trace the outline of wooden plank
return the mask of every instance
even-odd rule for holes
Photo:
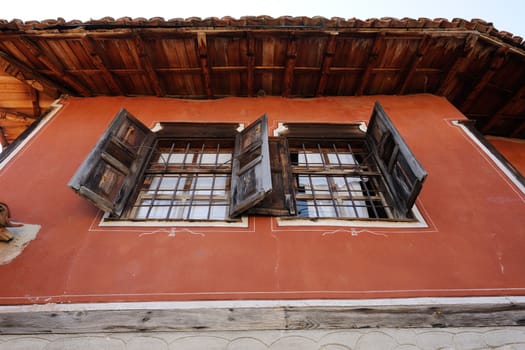
[[[116,78],[107,68],[105,62],[96,42],[92,37],[87,35],[82,38],[82,43],[88,52],[91,58],[91,62],[98,68],[95,72],[101,71],[107,83],[114,94],[119,95],[124,95],[124,91]]]
[[[139,64],[146,73],[146,75],[148,78],[148,84],[153,87],[155,94],[160,97],[165,95],[166,93],[161,81],[155,71],[151,60],[145,48],[144,43],[142,39],[139,34],[135,33],[133,36],[133,41],[135,45],[132,49],[136,50],[139,58]]]
[[[40,103],[39,94],[38,90],[34,89],[29,87],[30,97],[31,95],[31,101],[33,108],[33,114],[34,118],[38,118],[40,116],[41,112]]]
[[[450,94],[454,87],[452,83],[456,78],[457,74],[463,71],[468,65],[473,58],[475,50],[474,49],[478,41],[479,35],[475,34],[471,34],[466,38],[464,43],[462,55],[457,57],[454,63],[450,68],[446,76],[443,80],[440,86],[437,90],[436,94],[441,95],[446,97]]]
[[[59,63],[54,61],[47,55],[45,51],[39,49],[37,45],[26,37],[20,37],[19,39],[22,44],[29,50],[29,52],[54,73],[58,79],[62,79],[66,83],[76,90],[77,92],[86,97],[91,96],[91,92],[66,71]]]
[[[398,95],[403,95],[408,87],[409,84],[421,61],[428,51],[430,46],[431,38],[429,35],[424,36],[414,57],[410,66],[404,75],[400,78],[401,84],[398,90]]]
[[[213,96],[210,79],[211,79],[210,74],[210,70],[208,66],[208,56],[207,49],[208,51],[207,44],[206,33],[201,31],[197,33],[197,39],[198,51],[200,60],[200,64],[202,77],[202,81],[205,93],[208,98],[212,98]]]
[[[318,85],[316,89],[316,96],[320,96],[324,95],[330,71],[335,53],[336,45],[336,40],[338,33],[336,32],[331,34],[328,40],[325,50],[322,64],[321,69],[321,76],[319,80]]]
[[[248,31],[246,41],[247,39],[247,93],[248,97],[253,97],[254,91],[254,77],[255,55],[255,40],[251,32]]]
[[[378,32],[375,37],[374,42],[368,56],[367,63],[366,67],[363,73],[359,87],[356,91],[355,95],[359,96],[363,94],[366,87],[367,87],[373,67],[378,59],[379,54],[385,37],[385,32]]]
[[[305,300],[186,302],[168,302],[95,304],[74,304],[64,305],[56,304],[0,307],[0,334],[65,334],[134,332],[189,331],[275,330],[348,329],[386,327],[398,328],[407,327],[456,327],[523,326],[525,322],[525,302],[519,297],[511,297],[495,298],[423,298],[401,299],[359,300]]]
[[[522,98],[525,97],[525,85],[524,85],[513,94],[511,98],[504,103],[489,119],[481,129],[482,133],[488,133],[491,128],[496,124],[498,120],[504,113],[507,109],[516,104],[519,103]]]
[[[294,34],[292,33],[289,38],[287,43],[286,54],[286,60],[284,76],[283,80],[282,95],[284,97],[289,97],[292,89],[293,81],[294,70],[296,62],[297,54],[297,44],[296,39]]]
[[[470,108],[477,100],[482,91],[483,91],[493,77],[504,64],[506,61],[508,52],[508,48],[504,47],[500,47],[500,48],[496,50],[489,65],[486,70],[482,76],[478,81],[475,86],[465,100],[461,105],[460,109],[464,112],[470,109]]]
[[[511,137],[519,137],[520,134],[525,131],[525,118],[524,118],[521,123],[521,125],[512,132]]]

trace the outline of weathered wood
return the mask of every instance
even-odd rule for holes
[[[3,70],[10,75],[33,88],[44,91],[48,95],[54,98],[57,98],[61,92],[70,93],[68,89],[48,79],[23,63],[12,57],[8,54],[6,52],[0,51],[0,60],[3,64]]]
[[[35,119],[35,116],[25,113],[15,110],[9,108],[1,107],[0,108],[0,112],[2,113],[6,113],[12,115],[11,119],[12,118],[19,120],[20,119],[24,120],[24,121],[28,119],[33,120]]]
[[[398,90],[398,94],[404,94],[415,72],[423,58],[426,54],[430,47],[431,37],[428,35],[424,36],[414,57],[409,67],[404,75],[400,80],[402,82]]]
[[[297,54],[297,44],[296,39],[294,34],[292,33],[288,40],[286,52],[286,60],[285,71],[283,80],[282,95],[284,97],[289,97],[292,89],[293,81],[294,70],[296,62]]]
[[[161,81],[153,68],[152,62],[146,50],[142,39],[139,34],[134,33],[133,37],[133,41],[135,45],[133,49],[137,52],[139,59],[139,64],[146,73],[146,75],[148,78],[148,82],[153,88],[156,95],[160,97],[165,95],[166,93]]]
[[[486,70],[483,75],[478,81],[475,86],[462,104],[460,108],[464,111],[468,111],[472,105],[476,102],[481,93],[485,88],[493,77],[504,64],[506,60],[508,52],[508,48],[504,47],[500,47],[500,48],[496,50]]]
[[[249,32],[246,37],[247,43],[247,81],[247,93],[248,97],[252,97],[254,92],[254,78],[255,56],[255,39]]]
[[[208,66],[208,52],[206,34],[205,32],[197,32],[197,40],[198,50],[200,61],[199,59],[201,69],[202,79],[203,84],[205,93],[208,98],[213,97],[213,93],[211,87],[211,83],[210,70]]]
[[[82,43],[89,54],[92,62],[99,71],[101,71],[107,83],[114,94],[119,95],[124,95],[124,90],[119,83],[115,76],[110,72],[104,59],[103,59],[95,40],[90,36],[87,35],[82,38]]]
[[[38,90],[34,89],[29,87],[29,92],[31,96],[31,100],[33,108],[33,114],[34,118],[38,118],[40,116],[41,112],[39,97],[39,93]]]
[[[454,87],[452,83],[456,78],[457,74],[465,69],[473,58],[475,50],[474,49],[478,41],[479,35],[475,34],[471,34],[466,38],[461,55],[457,57],[457,58],[445,77],[436,92],[438,95],[447,96],[449,95]]]
[[[374,42],[368,56],[366,67],[361,78],[360,84],[355,94],[358,96],[363,95],[364,91],[368,84],[372,70],[377,61],[379,55],[381,47],[384,41],[385,36],[385,32],[378,32],[375,37]]]
[[[326,88],[327,83],[335,52],[336,46],[336,40],[338,33],[336,32],[331,34],[328,40],[325,50],[323,60],[321,67],[321,74],[316,90],[316,96],[320,96],[324,95],[324,92]]]
[[[525,84],[520,89],[513,94],[511,98],[504,103],[489,119],[481,129],[482,133],[486,133],[496,124],[499,119],[507,109],[511,107],[520,102],[520,101],[525,95]]]
[[[22,44],[28,49],[30,53],[46,66],[56,75],[62,79],[79,93],[83,96],[87,97],[92,95],[88,88],[84,86],[75,78],[65,71],[65,69],[57,62],[56,62],[46,55],[45,51],[38,48],[38,46],[26,37],[20,37],[19,39]]]
[[[511,137],[519,137],[520,134],[525,131],[525,119],[522,120],[521,125],[512,132]]]
[[[299,301],[245,301],[150,303],[142,303],[47,305],[0,307],[0,334],[49,334],[138,332],[187,331],[277,330],[346,329],[388,327],[398,328],[405,327],[462,327],[513,326],[525,324],[525,304],[521,299],[517,302],[511,298],[482,298],[478,303],[475,298],[438,298],[431,300],[426,299],[341,301],[328,300],[324,301],[307,300]]]

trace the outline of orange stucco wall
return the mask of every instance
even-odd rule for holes
[[[0,171],[0,200],[10,204],[14,219],[43,226],[37,236],[15,260],[0,267],[0,304],[64,302],[221,299],[348,298],[479,295],[525,295],[525,197],[460,130],[449,121],[465,118],[444,99],[430,95],[323,98],[303,100],[272,97],[192,101],[151,98],[71,98],[65,101],[63,109]],[[428,224],[427,228],[280,227],[274,218],[250,217],[248,228],[175,227],[171,230],[146,227],[99,227],[100,211],[68,189],[66,184],[119,109],[124,107],[150,127],[157,121],[227,121],[248,123],[267,112],[272,130],[280,122],[303,121],[332,122],[368,121],[375,100],[379,100],[429,175],[417,203]]]

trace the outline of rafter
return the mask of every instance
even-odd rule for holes
[[[32,89],[34,88],[29,88],[29,93],[31,97],[31,101],[33,108],[33,114],[34,118],[38,118],[39,117],[41,113],[40,102],[39,94],[38,90]]]
[[[333,59],[335,52],[336,45],[336,41],[338,33],[331,33],[326,46],[325,50],[322,64],[321,69],[321,74],[316,91],[316,96],[320,96],[324,95],[331,66],[332,66]]]
[[[45,93],[50,97],[57,98],[62,92],[72,94],[69,90],[61,86],[41,75],[24,64],[3,51],[0,51],[0,68],[6,73],[32,88]]]
[[[250,32],[248,31],[246,41],[247,39],[247,94],[249,97],[253,97],[254,83],[254,78],[255,56],[255,40]]]
[[[525,118],[521,123],[521,124],[513,133],[512,131],[511,137],[517,137],[522,134],[521,133],[525,132]]]
[[[469,94],[463,103],[460,108],[463,111],[468,110],[477,99],[483,90],[487,85],[496,73],[503,65],[507,58],[507,54],[509,50],[508,47],[500,47],[494,54],[490,63],[487,69],[477,83],[473,90]]]
[[[6,119],[21,120],[25,121],[28,119],[32,120],[37,119],[32,115],[14,110],[13,110],[9,108],[0,107],[0,113],[13,115],[12,116],[14,117],[8,118],[0,118],[1,119]]]
[[[286,63],[284,77],[283,81],[282,96],[288,98],[291,93],[293,82],[293,78],[294,70],[296,62],[297,54],[297,45],[295,35],[292,33],[288,39],[286,55]]]
[[[108,69],[105,63],[98,46],[93,38],[87,35],[82,38],[82,44],[88,52],[92,62],[96,68],[100,70],[103,75],[105,80],[111,89],[113,94],[120,95],[124,95],[124,91],[115,76]]]
[[[525,84],[519,90],[514,93],[512,97],[499,108],[489,119],[481,129],[482,133],[487,133],[497,122],[500,117],[502,116],[504,112],[512,106],[519,102],[520,99],[525,98]]]
[[[90,91],[74,77],[65,71],[64,67],[62,67],[60,63],[56,62],[49,57],[33,42],[29,38],[25,37],[20,37],[19,39],[22,44],[29,50],[30,54],[37,58],[37,59],[52,71],[56,76],[60,78],[78,92],[81,96],[90,96],[92,95]]]
[[[135,45],[139,59],[139,65],[141,66],[142,70],[146,72],[148,79],[149,84],[153,87],[154,91],[157,96],[165,96],[165,90],[158,76],[154,70],[151,60],[149,56],[146,51],[144,43],[141,37],[138,33],[134,33],[133,37],[133,41]]]
[[[451,92],[453,87],[451,82],[456,78],[457,74],[465,69],[468,65],[472,59],[475,51],[474,48],[476,46],[479,35],[475,34],[470,34],[465,40],[462,55],[457,58],[448,72],[437,91],[437,95],[448,96]]]
[[[374,42],[368,56],[367,64],[362,76],[361,80],[360,85],[356,91],[356,95],[359,96],[363,94],[365,89],[368,84],[372,70],[376,62],[380,52],[381,47],[383,43],[385,36],[385,32],[378,32],[375,37]]]
[[[211,86],[210,70],[208,66],[208,54],[206,32],[197,32],[198,51],[200,60],[201,71],[203,83],[204,88],[206,96],[209,98],[213,97]]]
[[[425,35],[421,42],[415,55],[408,69],[405,74],[400,80],[402,82],[398,90],[398,94],[404,94],[415,72],[423,58],[426,54],[430,46],[431,39],[429,35]]]

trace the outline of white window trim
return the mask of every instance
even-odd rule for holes
[[[309,218],[295,218],[291,217],[283,218],[276,217],[277,225],[282,227],[307,226],[325,226],[348,227],[367,227],[390,228],[428,228],[429,226],[418,208],[417,209],[417,204],[412,207],[411,211],[414,217],[414,221],[394,221],[372,220],[339,219],[323,218],[307,219]],[[274,129],[273,134],[275,136],[281,136],[281,134],[287,130],[284,122],[279,122],[278,127]],[[360,131],[367,132],[367,124],[363,121],[359,121],[351,124],[359,124]]]
[[[472,141],[478,146],[480,150],[484,152],[494,163],[505,175],[524,195],[525,193],[525,187],[508,168],[505,164],[504,164],[472,133],[467,127],[457,120],[453,120],[451,123],[455,126],[459,127],[468,137]]]

